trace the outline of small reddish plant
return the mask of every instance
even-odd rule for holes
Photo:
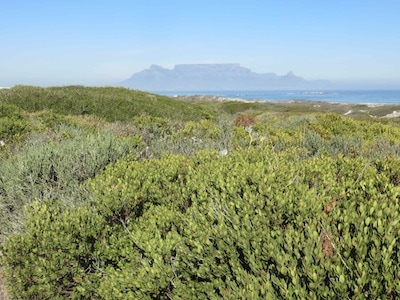
[[[246,128],[251,126],[255,124],[256,121],[254,117],[247,115],[243,114],[239,116],[235,119],[235,126],[239,127],[243,127]]]

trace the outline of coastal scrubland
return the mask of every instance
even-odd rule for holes
[[[397,299],[400,295],[399,231],[400,227],[400,126],[398,118],[386,118],[394,111],[400,111],[400,106],[377,106],[307,102],[249,102],[209,97],[184,97],[172,98],[123,88],[105,87],[101,88],[74,86],[42,88],[27,86],[18,86],[0,91],[0,297],[7,299],[312,299]]]

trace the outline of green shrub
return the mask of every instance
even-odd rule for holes
[[[12,261],[8,267],[12,269],[9,274],[17,275],[15,282],[9,277],[9,289],[14,299],[67,299],[71,298],[92,299],[93,291],[84,288],[102,280],[95,272],[96,268],[96,249],[101,245],[104,232],[104,219],[98,216],[95,211],[81,206],[79,210],[63,209],[58,203],[34,202],[30,203],[31,211],[26,220],[27,226],[24,227],[24,233],[13,237],[3,250],[5,255],[12,253],[19,256]],[[30,266],[31,271],[27,272],[25,266]]]
[[[22,109],[21,109],[16,106],[3,103],[0,102],[0,139],[7,139],[7,142],[11,142],[13,137],[13,136],[22,134],[28,131],[29,129],[28,123],[25,119],[22,113]]]
[[[23,119],[22,110],[22,109],[17,106],[4,103],[1,103],[0,101],[0,118],[8,117],[9,118],[19,119]]]
[[[247,101],[249,102],[243,101],[225,101],[220,104],[221,109],[227,113],[232,114],[261,110],[265,110],[267,103],[259,102],[253,102]]]
[[[146,152],[148,157],[156,157],[158,158],[167,153],[172,154],[194,155],[198,150],[214,150],[219,151],[232,148],[232,139],[234,134],[231,122],[225,118],[218,118],[215,122],[208,120],[202,120],[199,122],[186,122],[182,129],[178,129],[169,134],[160,136],[159,138],[149,140],[149,146]]]
[[[173,122],[163,118],[158,117],[154,117],[146,115],[135,116],[132,120],[132,124],[135,126],[145,142],[148,144],[155,140],[171,135],[175,130],[176,123]]]
[[[331,137],[327,146],[327,150],[330,154],[335,155],[340,155],[338,154],[347,155],[356,155],[360,153],[361,148],[363,144],[363,139],[358,137],[348,137],[341,135],[335,135]]]
[[[87,194],[81,185],[87,179],[93,177],[107,165],[123,157],[133,150],[140,142],[140,138],[124,139],[117,139],[109,134],[103,134],[89,135],[78,129],[67,127],[60,127],[60,132],[66,136],[60,141],[54,141],[42,144],[33,144],[29,147],[25,147],[21,152],[2,162],[0,166],[0,202],[1,230],[2,234],[11,230],[13,226],[19,226],[20,215],[22,211],[22,207],[34,200],[51,200],[60,199],[65,206],[75,204],[85,200]]]
[[[167,155],[159,159],[139,161],[119,161],[88,183],[97,196],[92,203],[61,212],[56,206],[35,204],[21,233],[10,237],[2,249],[12,294],[27,298],[163,299],[198,299],[225,298],[229,299],[288,298],[312,299],[327,298],[345,299],[349,298],[394,299],[400,296],[398,276],[400,269],[398,240],[400,225],[400,189],[395,168],[388,166],[400,164],[399,158],[372,162],[364,158],[339,155],[335,158],[323,154],[308,158],[293,151],[272,151],[264,147],[251,147],[244,150],[230,152],[227,156],[219,156],[214,152],[199,152],[193,157]]]
[[[187,136],[187,137],[206,138],[213,138],[215,139],[219,137],[221,133],[216,123],[210,120],[200,120],[199,122],[195,122],[191,121],[186,123],[181,133]]]
[[[22,134],[28,131],[29,129],[28,123],[24,120],[16,119],[5,117],[1,118],[0,119],[0,137],[8,141],[12,141],[12,139],[14,136]]]
[[[314,131],[308,130],[304,132],[304,136],[302,140],[303,146],[303,147],[307,149],[308,153],[312,156],[318,154],[324,147],[324,141],[320,134]]]
[[[48,130],[51,129],[55,130],[56,129],[61,125],[62,125],[68,122],[66,122],[66,117],[55,113],[52,111],[48,110],[44,110],[33,114],[38,123],[40,123],[40,129]]]

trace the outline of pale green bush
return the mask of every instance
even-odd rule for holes
[[[63,138],[59,141],[55,140],[46,141],[47,137],[41,137],[30,145],[25,147],[19,153],[8,159],[3,161],[0,167],[0,207],[1,233],[3,234],[19,226],[23,206],[35,200],[61,200],[63,205],[74,205],[86,200],[88,194],[81,184],[86,180],[93,177],[107,165],[127,155],[135,149],[140,142],[140,138],[124,139],[117,139],[109,134],[88,134],[76,128],[66,127],[60,127],[59,131]]]

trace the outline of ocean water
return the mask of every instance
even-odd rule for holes
[[[370,104],[400,104],[400,90],[339,90],[325,91],[287,90],[282,91],[185,91],[175,92],[171,91],[165,92],[157,92],[157,93],[170,96],[187,95],[213,95],[225,98],[230,98],[248,100],[283,101],[321,101],[335,103],[347,103]]]

